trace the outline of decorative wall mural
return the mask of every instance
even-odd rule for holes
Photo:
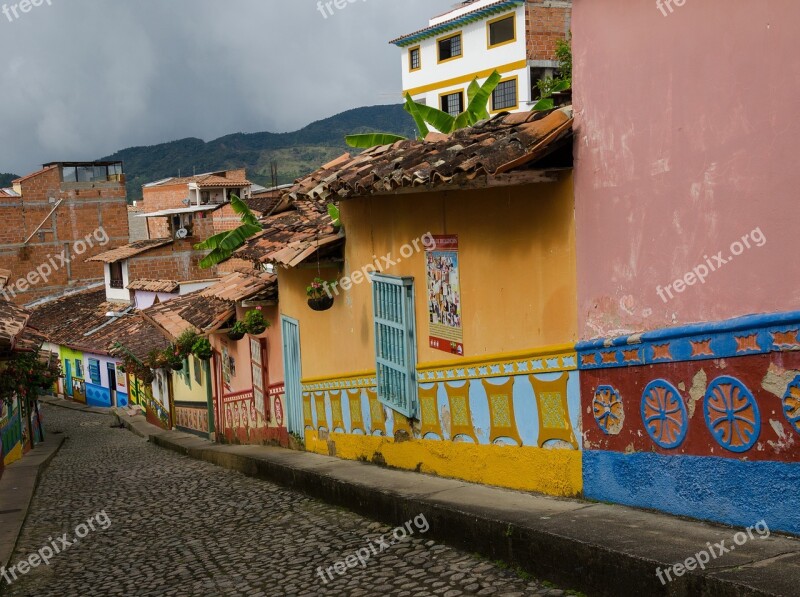
[[[704,411],[706,423],[713,436],[720,445],[729,451],[739,453],[748,451],[754,446],[759,437],[761,422],[758,406],[753,395],[741,381],[732,377],[724,376],[716,379],[710,384],[705,396]]]
[[[656,444],[665,449],[673,449],[679,447],[684,440],[688,429],[688,415],[685,403],[678,390],[668,382],[664,380],[656,380],[647,385],[643,393],[641,404],[641,415],[647,431],[651,438]]]
[[[539,447],[544,447],[546,443],[556,440],[570,445],[576,449],[580,449],[570,422],[567,392],[567,386],[569,379],[569,373],[564,373],[553,381],[544,381],[533,375],[528,376],[534,391],[539,419],[539,436],[538,443]]]
[[[485,379],[482,382],[488,398],[491,430],[490,435],[490,443],[495,443],[499,440],[506,438],[513,440],[519,446],[524,444],[518,432],[513,401],[514,378],[510,378],[503,385],[497,385]]]
[[[783,399],[784,413],[788,421],[799,434],[800,432],[800,376],[797,376],[789,385]]]
[[[595,393],[592,406],[594,417],[598,425],[603,432],[608,435],[617,435],[621,432],[624,422],[624,409],[622,400],[618,391],[610,386],[599,386]]]

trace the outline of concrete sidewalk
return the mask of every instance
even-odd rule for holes
[[[268,447],[218,445],[189,434],[161,430],[140,417],[118,412],[117,416],[128,429],[155,444],[187,456],[272,481],[391,525],[423,513],[429,521],[434,539],[519,568],[543,580],[582,591],[591,596],[647,595],[700,596],[798,595],[800,591],[800,540],[777,536],[761,539],[756,531],[743,545],[734,544],[735,529],[620,506],[552,498],[483,486],[308,453]],[[704,550],[709,561],[702,570],[688,571],[673,567]],[[665,584],[656,575],[660,567]]]
[[[45,441],[38,445],[20,460],[6,467],[0,482],[0,568],[7,568],[28,513],[32,499],[42,473],[55,456],[66,439],[63,434],[51,433],[45,428]],[[0,580],[1,585],[6,584]]]

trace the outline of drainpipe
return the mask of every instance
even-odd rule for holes
[[[209,426],[209,439],[215,442],[215,426],[214,405],[211,372],[211,361],[203,361],[206,380],[207,403]]]

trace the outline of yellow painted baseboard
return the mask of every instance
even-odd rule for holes
[[[564,450],[552,450],[533,447],[513,447],[428,440],[415,440],[396,442],[392,438],[332,433],[328,441],[320,439],[318,433],[307,431],[306,436],[306,449],[311,452],[352,460],[375,462],[392,467],[511,489],[537,492],[558,497],[576,497],[582,493],[582,455],[580,451]]]

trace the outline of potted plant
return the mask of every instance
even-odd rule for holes
[[[243,322],[237,321],[230,329],[227,334],[229,339],[233,341],[238,341],[242,339],[246,335],[248,330]]]
[[[176,347],[170,346],[165,349],[163,353],[163,358],[170,369],[174,371],[181,371],[183,368],[183,358]]]
[[[208,339],[204,338],[199,338],[195,343],[192,349],[192,353],[198,358],[203,361],[209,361],[213,355],[213,351],[210,343]]]
[[[327,311],[334,305],[334,298],[329,289],[331,283],[318,277],[312,281],[311,285],[307,287],[308,304],[310,308],[316,311]]]
[[[263,334],[270,325],[268,321],[264,317],[262,313],[262,307],[258,307],[254,310],[248,311],[245,316],[243,321],[243,325],[248,334],[257,336]]]
[[[192,354],[193,348],[199,337],[195,331],[191,329],[189,329],[180,334],[180,335],[177,339],[175,345],[179,355],[183,358],[185,358]]]
[[[169,363],[166,357],[162,351],[152,350],[148,355],[144,363],[148,367],[146,368],[154,370],[161,369],[165,369],[169,367]]]

